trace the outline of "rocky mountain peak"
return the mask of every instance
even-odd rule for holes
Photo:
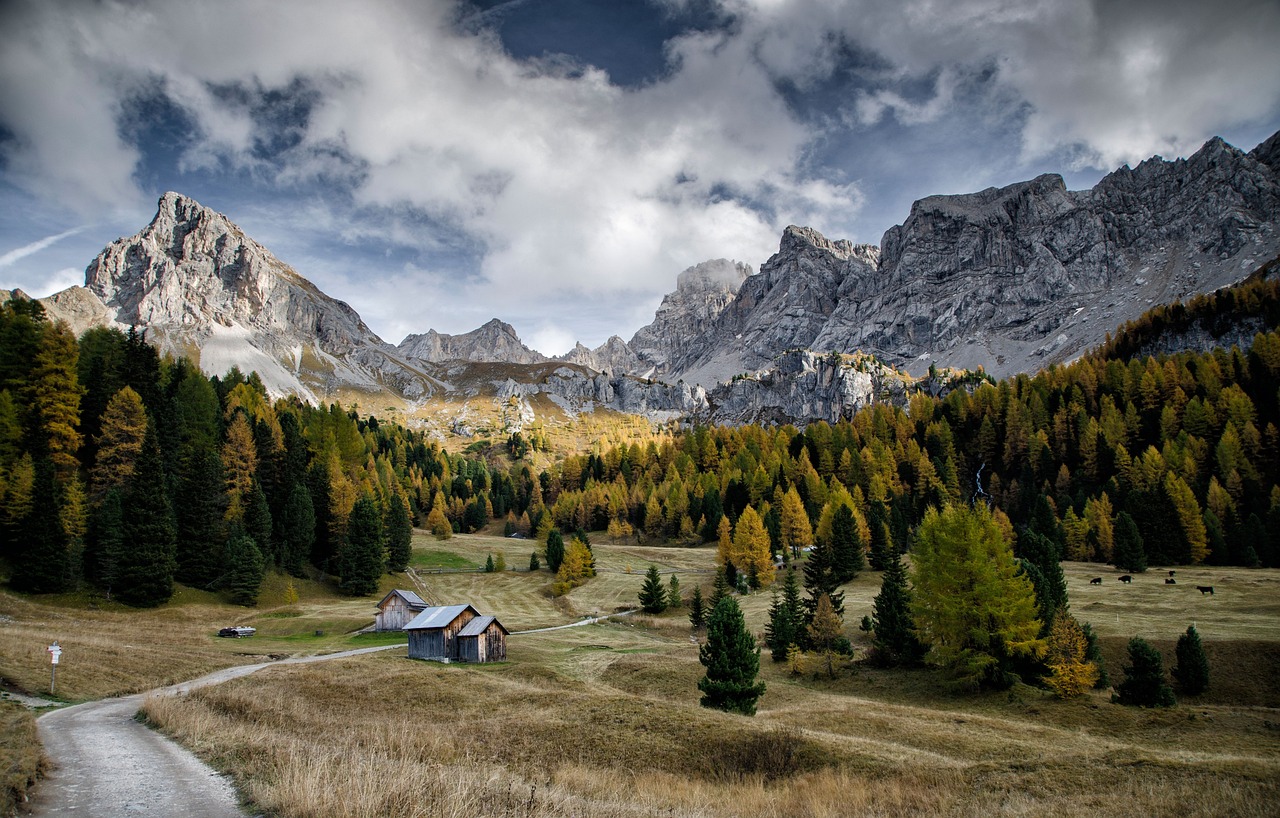
[[[511,325],[495,318],[472,331],[458,335],[439,333],[432,329],[426,333],[408,335],[397,347],[398,352],[411,360],[435,363],[448,361],[503,362],[527,364],[539,363],[550,359],[524,345]]]
[[[724,291],[736,293],[741,284],[753,271],[750,265],[721,258],[703,262],[681,272],[677,278],[676,295],[687,296],[708,291]],[[664,304],[671,298],[670,294],[664,300]]]

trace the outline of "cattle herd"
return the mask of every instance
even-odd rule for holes
[[[1196,588],[1203,595],[1214,595],[1214,586],[1207,586],[1197,585]],[[1176,585],[1175,572],[1173,569],[1168,571],[1169,576],[1163,580],[1165,585]],[[1125,584],[1129,584],[1133,582],[1134,576],[1126,574],[1118,577],[1118,581]],[[1092,585],[1101,585],[1103,580],[1101,576],[1090,578],[1089,583]]]

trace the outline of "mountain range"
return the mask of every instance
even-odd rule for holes
[[[836,420],[872,400],[902,398],[907,378],[933,368],[981,369],[997,378],[1071,360],[1152,306],[1236,283],[1280,252],[1280,137],[1279,132],[1246,154],[1215,137],[1187,159],[1153,159],[1112,172],[1090,190],[1069,191],[1057,174],[965,195],[932,196],[915,202],[906,221],[887,230],[879,246],[830,239],[807,227],[787,227],[776,252],[756,273],[749,265],[722,259],[703,262],[681,272],[650,323],[625,341],[616,336],[594,350],[580,345],[556,359],[526,347],[512,327],[496,318],[468,334],[413,333],[394,346],[377,337],[348,305],[328,296],[221,215],[178,193],[165,193],[149,226],[106,247],[87,267],[85,284],[42,299],[51,317],[65,319],[77,333],[93,325],[138,326],[165,352],[189,356],[208,374],[255,370],[274,394],[296,394],[315,403],[333,397],[391,402],[414,412],[442,401],[479,400],[514,406],[527,418],[538,395],[569,415],[604,407],[664,419],[690,417],[716,422]]]

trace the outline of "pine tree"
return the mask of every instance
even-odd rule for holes
[[[706,676],[697,685],[702,694],[700,703],[704,706],[747,715],[755,715],[757,699],[765,692],[765,684],[756,680],[759,667],[759,652],[749,631],[737,602],[731,597],[725,597],[716,604],[707,622],[707,641],[699,650],[700,663],[707,668]]]
[[[660,614],[667,608],[667,598],[658,573],[656,566],[650,564],[639,594],[639,601],[644,611],[651,614]]]
[[[267,498],[263,488],[256,478],[252,482],[250,490],[245,499],[243,523],[244,533],[253,540],[265,565],[279,565],[279,558],[275,551],[271,538],[273,525]]]
[[[534,572],[540,570],[540,564],[536,550],[531,553],[529,564],[529,571]]]
[[[734,530],[733,543],[734,558],[731,563],[738,569],[746,572],[751,587],[757,588],[770,586],[775,578],[768,534],[759,516],[752,507],[748,506],[740,516]]]
[[[107,599],[111,597],[118,573],[118,565],[124,548],[123,531],[123,513],[120,488],[108,490],[99,506],[90,518],[85,559],[85,571],[87,576],[107,593]]]
[[[889,666],[916,661],[924,652],[916,636],[911,616],[911,595],[908,585],[907,574],[900,555],[896,551],[888,557],[887,566],[882,578],[881,588],[874,601],[872,619],[874,657],[878,663]]]
[[[801,598],[799,581],[795,569],[788,569],[785,575],[780,593],[775,591],[769,613],[769,618],[765,631],[765,640],[770,650],[773,661],[778,662],[785,660],[790,645],[802,643],[804,635],[805,614]]]
[[[705,610],[704,601],[700,586],[695,586],[690,602],[690,612],[689,616],[691,628],[696,631],[702,629],[705,624]]]
[[[493,573],[495,570],[495,566],[492,553],[487,555],[486,563],[483,569],[485,573]]]
[[[1064,609],[1057,613],[1049,632],[1045,663],[1051,673],[1045,682],[1058,697],[1065,699],[1077,697],[1094,685],[1099,675],[1098,667],[1088,659],[1088,641],[1080,624]]]
[[[563,537],[558,528],[553,528],[548,535],[546,543],[546,557],[549,570],[554,573],[558,573],[561,565],[565,556],[565,547]]]
[[[1122,704],[1147,707],[1168,707],[1176,704],[1176,698],[1165,677],[1161,655],[1157,650],[1140,637],[1135,637],[1129,641],[1128,650],[1130,665],[1124,668],[1126,677],[1119,686],[1114,700]]]
[[[79,384],[77,370],[78,348],[75,337],[64,322],[59,321],[44,330],[31,375],[30,401],[44,439],[44,448],[60,483],[77,473],[80,464],[77,456],[82,440],[79,428],[81,389]]]
[[[841,504],[834,512],[831,529],[831,546],[833,569],[836,580],[842,584],[852,581],[865,566],[863,545],[858,535],[856,521],[851,509]]]
[[[407,503],[401,495],[394,493],[388,499],[388,505],[384,527],[384,534],[386,538],[387,564],[387,572],[396,573],[405,571],[412,556],[412,523]]]
[[[225,570],[221,585],[228,590],[232,604],[247,606],[256,605],[264,573],[264,560],[259,548],[251,537],[244,534],[238,534],[231,537],[227,544],[224,559]]]
[[[917,531],[917,543],[913,555],[913,616],[920,639],[929,645],[929,661],[946,669],[954,683],[962,687],[986,686],[1004,689],[1013,683],[1012,659],[1040,656],[1045,644],[1038,636],[1042,624],[1036,616],[1036,602],[1033,584],[1019,570],[1006,536],[985,505],[972,507],[948,506],[940,512],[930,508]]]
[[[828,676],[834,679],[834,655],[848,651],[848,642],[843,631],[843,621],[831,604],[830,599],[824,595],[818,599],[813,619],[806,628],[807,641],[825,658]]]
[[[1198,632],[1194,626],[1189,626],[1186,632],[1179,637],[1176,648],[1176,664],[1172,672],[1174,679],[1178,682],[1179,690],[1183,695],[1198,696],[1209,687],[1209,664]]]
[[[1119,569],[1133,573],[1145,572],[1147,564],[1143,541],[1136,522],[1127,512],[1120,512],[1117,516],[1114,533],[1113,564]]]
[[[178,461],[178,477],[174,495],[176,524],[179,533],[176,555],[176,579],[188,585],[203,588],[211,587],[221,573],[225,540],[223,520],[225,497],[223,490],[223,470],[218,450],[212,441],[198,437],[183,446]]]
[[[122,538],[125,545],[116,564],[116,596],[125,603],[137,607],[153,607],[164,603],[172,596],[177,544],[176,524],[168,496],[157,434],[153,425],[149,423],[143,445],[122,501]]]
[[[348,521],[346,541],[338,557],[339,591],[350,596],[364,596],[375,593],[378,589],[379,580],[385,569],[381,523],[381,515],[373,498],[366,496],[357,500],[353,507]]]
[[[97,451],[96,460],[90,472],[91,496],[99,498],[112,487],[122,488],[131,476],[144,441],[148,424],[147,416],[140,397],[132,388],[125,386],[111,397],[101,418],[100,431],[95,442]]]
[[[882,501],[874,500],[869,505],[867,511],[867,522],[870,533],[869,554],[870,567],[874,570],[885,570],[894,551],[892,544],[892,539],[888,525],[888,513]]]
[[[1086,659],[1094,664],[1098,671],[1098,677],[1094,684],[1094,689],[1104,689],[1110,687],[1110,682],[1098,639],[1090,624],[1086,622],[1082,624],[1082,631],[1087,641]]]
[[[56,477],[56,466],[50,458],[42,457],[35,461],[34,493],[29,510],[19,525],[19,536],[12,564],[11,586],[16,590],[28,593],[59,593],[69,589],[71,569],[66,535],[61,524],[58,504],[60,492]]]
[[[683,606],[683,600],[681,594],[680,584],[676,574],[673,573],[669,580],[667,591],[667,604],[669,608],[677,609]]]
[[[840,616],[844,616],[843,593],[839,591],[840,583],[834,563],[834,556],[828,543],[819,543],[814,545],[808,553],[804,566],[804,585],[809,597],[805,600],[806,624],[811,621],[816,611],[818,600],[825,595]]]
[[[1045,627],[1041,635],[1046,635],[1058,611],[1066,607],[1068,602],[1066,580],[1059,560],[1056,546],[1047,538],[1030,529],[1024,529],[1018,540],[1018,550],[1024,565],[1024,572],[1032,582],[1035,592],[1039,617]]]
[[[293,487],[282,511],[279,523],[281,558],[284,570],[292,576],[299,577],[304,576],[304,566],[311,553],[316,533],[316,517],[310,492],[304,482],[298,482]]]
[[[708,601],[708,615],[710,610],[714,609],[720,600],[730,595],[731,591],[731,587],[724,567],[717,570],[713,583],[713,588],[712,593]]]

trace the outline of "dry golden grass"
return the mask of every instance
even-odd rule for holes
[[[44,764],[36,731],[34,715],[28,709],[14,702],[0,701],[0,815],[8,816],[14,814],[18,805],[25,801],[28,790],[42,772]]]
[[[1114,706],[1104,691],[1067,703],[1026,685],[1001,694],[955,696],[929,671],[854,668],[835,677],[792,677],[764,656],[760,674],[769,687],[753,720],[698,707],[698,645],[690,641],[685,610],[510,638],[508,663],[474,666],[411,662],[401,650],[310,666],[279,666],[216,687],[147,702],[148,717],[231,775],[258,809],[279,816],[710,816],[1273,815],[1280,804],[1280,572],[1189,568],[1174,587],[1153,571],[1122,587],[1108,568],[1066,564],[1073,610],[1099,632],[1113,681],[1120,681],[1126,640],[1139,633],[1163,650],[1169,668],[1175,639],[1193,620],[1201,631],[1214,673],[1209,692],[1167,711]],[[141,689],[271,653],[314,653],[401,636],[352,638],[344,632],[371,623],[375,598],[344,599],[320,585],[299,583],[300,603],[282,607],[284,578],[273,578],[260,610],[233,609],[190,591],[160,611],[86,610],[74,600],[38,603],[0,594],[0,672],[32,690],[48,682],[44,645],[56,635],[76,661],[91,654],[101,681],[70,677],[68,695],[79,697]],[[557,601],[545,594],[552,575],[518,572],[421,575],[432,602],[472,602],[514,630],[572,622],[584,614],[633,606],[648,563],[679,571],[686,594],[698,581],[709,589],[714,550],[599,543],[595,547],[599,576]],[[511,567],[525,567],[532,541],[465,535],[442,542],[419,536],[415,548],[442,550],[482,564],[487,553],[502,553]],[[849,636],[865,645],[856,625],[879,589],[879,574],[865,572],[844,588]],[[762,632],[771,595],[759,592],[739,599],[752,630]],[[235,621],[260,628],[253,640],[216,640],[210,627]],[[383,589],[414,586],[402,575],[384,578]],[[1214,584],[1214,597],[1200,597],[1194,584]]]

